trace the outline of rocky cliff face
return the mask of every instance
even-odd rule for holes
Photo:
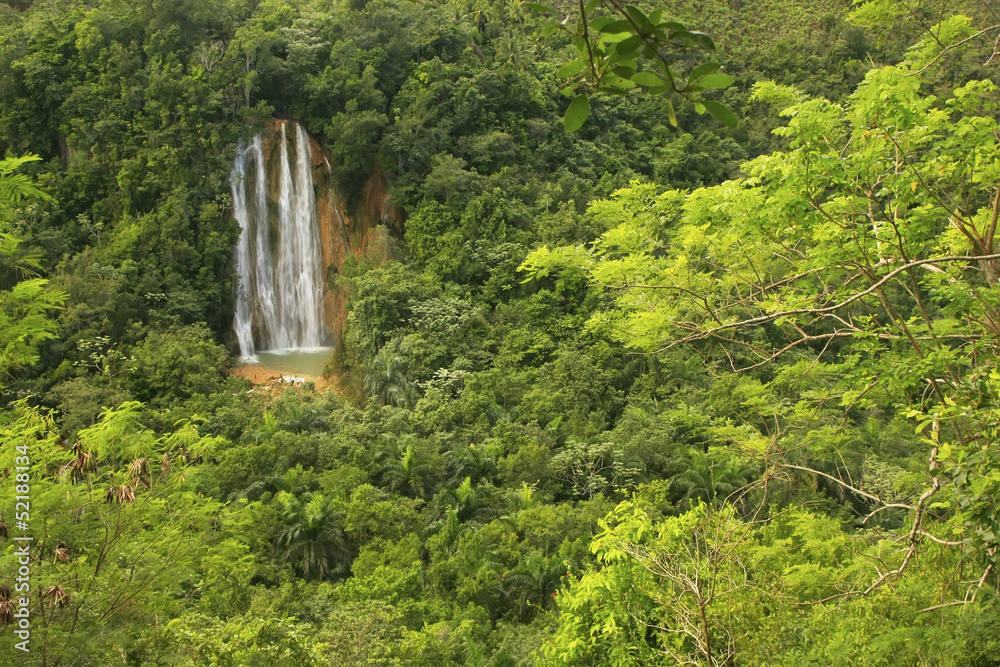
[[[352,255],[357,257],[374,252],[385,252],[385,243],[375,243],[379,236],[377,229],[380,224],[401,231],[403,218],[401,210],[389,204],[387,195],[388,179],[377,165],[362,190],[362,200],[352,207],[358,213],[353,217],[346,215],[347,207],[335,186],[335,165],[331,165],[325,147],[310,136],[313,180],[327,290],[324,296],[325,323],[335,345],[339,343],[347,311],[346,295],[335,286],[335,278],[347,258]],[[278,196],[277,169],[270,169],[272,162],[278,160],[278,146],[282,124],[288,124],[287,131],[294,127],[294,121],[274,120],[267,128],[263,135],[264,158],[267,164],[269,201],[274,202]]]

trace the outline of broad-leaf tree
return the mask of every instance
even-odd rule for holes
[[[873,69],[845,104],[810,98],[793,89],[773,84],[758,84],[755,98],[780,107],[788,124],[775,132],[787,140],[787,149],[745,163],[741,179],[687,193],[638,184],[592,206],[592,214],[618,223],[588,247],[539,248],[523,264],[530,277],[555,271],[583,271],[615,304],[591,318],[590,326],[636,349],[659,354],[678,349],[701,358],[715,374],[734,376],[742,411],[732,416],[757,425],[758,435],[734,439],[764,466],[763,487],[809,480],[852,508],[863,526],[896,521],[898,543],[868,576],[842,595],[864,596],[902,576],[929,542],[953,547],[978,574],[969,592],[948,603],[970,605],[993,571],[1000,539],[1000,458],[995,454],[1000,373],[996,363],[1000,333],[1000,254],[995,237],[1000,211],[1000,157],[996,85],[988,80],[969,81],[941,100],[921,90],[921,74],[940,54],[940,43],[958,43],[974,32],[960,16],[943,23],[899,65]],[[890,496],[865,462],[874,452],[857,436],[868,419],[884,425],[909,419],[917,434],[906,445],[911,473],[901,495]],[[756,377],[776,388],[796,388],[797,404],[761,399],[770,391]],[[757,381],[759,397],[747,392]]]

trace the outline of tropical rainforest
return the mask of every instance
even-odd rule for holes
[[[989,0],[681,0],[659,9],[653,3],[481,0],[4,0],[0,19],[0,663],[12,665],[429,665],[998,665],[1000,657],[1000,246],[995,240],[1000,210],[1000,11]],[[325,383],[264,387],[244,379],[233,323],[239,288],[233,253],[240,238],[229,179],[237,148],[276,121],[296,121],[323,148],[348,217],[363,218],[374,174],[395,213],[325,279],[345,299]]]

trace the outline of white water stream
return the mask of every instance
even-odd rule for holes
[[[295,147],[290,150],[285,123],[281,126],[277,165],[277,201],[269,200],[267,164],[261,136],[255,137],[249,145],[239,147],[230,180],[234,216],[240,224],[241,234],[235,253],[236,268],[239,278],[234,326],[242,357],[248,361],[257,361],[257,351],[286,351],[323,348],[327,338],[324,319],[324,294],[323,265],[312,177],[312,155],[309,140],[303,128],[295,123]]]

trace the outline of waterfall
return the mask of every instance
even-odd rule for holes
[[[239,277],[234,324],[242,358],[253,360],[257,350],[288,350],[318,348],[325,344],[323,264],[312,176],[312,154],[308,136],[301,126],[295,125],[294,149],[290,150],[286,123],[282,123],[278,150],[276,211],[272,211],[273,200],[268,191],[268,166],[262,136],[257,136],[247,145],[239,145],[230,180],[234,216],[240,225],[241,233],[235,252],[236,271]]]
[[[230,176],[234,218],[238,221],[241,231],[235,254],[236,271],[239,277],[237,292],[234,326],[240,348],[241,356],[247,359],[253,358],[255,351],[252,330],[252,312],[250,279],[253,275],[248,268],[251,264],[249,221],[249,215],[246,198],[246,188],[244,184],[246,169],[246,151],[238,145],[235,164]]]

